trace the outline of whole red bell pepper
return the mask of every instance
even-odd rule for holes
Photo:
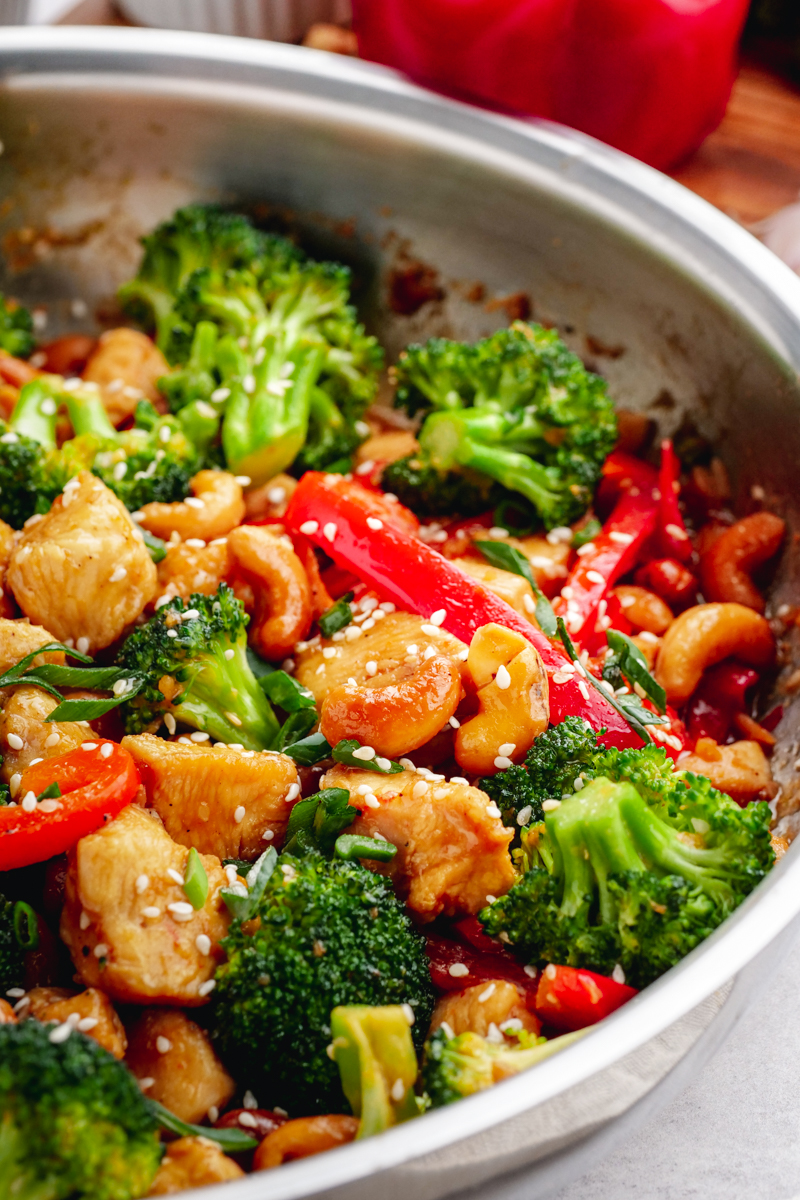
[[[353,0],[353,17],[361,56],[402,70],[423,83],[516,113],[547,117],[582,130],[663,170],[693,151],[722,118],[734,78],[736,51],[749,0]]]
[[[0,807],[0,870],[8,870],[47,860],[70,849],[78,840],[94,831],[133,801],[141,782],[134,760],[127,750],[112,741],[87,742],[76,750],[38,762],[23,772],[15,803]],[[42,799],[29,811],[25,800],[30,804],[56,783],[61,796]]]
[[[598,630],[598,624],[603,625],[606,615],[600,611],[614,582],[632,568],[646,543],[655,529],[658,511],[657,491],[652,487],[633,486],[623,492],[601,533],[585,546],[553,607],[557,614],[563,616],[569,633],[582,647]]]
[[[563,1032],[578,1030],[597,1023],[634,997],[637,990],[612,978],[578,968],[549,964],[540,975],[535,1001],[535,1010],[543,1023]]]
[[[678,505],[680,464],[670,439],[664,439],[661,444],[661,461],[658,486],[659,492],[658,535],[659,544],[663,554],[685,564],[691,560],[693,552],[691,541],[688,534]]]
[[[357,484],[337,475],[309,472],[304,475],[292,497],[284,518],[288,529],[300,531],[322,548],[338,565],[350,571],[403,610],[429,618],[440,609],[444,613],[443,628],[468,644],[479,627],[494,622],[519,632],[537,648],[550,678],[550,718],[557,724],[570,715],[580,715],[596,730],[605,729],[603,743],[621,748],[639,746],[641,741],[620,715],[593,689],[589,689],[567,660],[563,649],[505,603],[443,556],[385,516],[376,517],[375,495]]]

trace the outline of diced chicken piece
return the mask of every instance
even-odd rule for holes
[[[456,1035],[465,1032],[473,1032],[483,1036],[498,1037],[499,1033],[524,1030],[537,1035],[541,1025],[534,1014],[527,1008],[523,991],[514,984],[498,978],[459,991],[447,993],[440,998],[432,1016],[430,1032],[432,1033],[445,1022]]]
[[[410,909],[427,921],[443,914],[449,916],[477,913],[486,903],[486,895],[503,896],[514,883],[514,873],[508,848],[514,832],[503,827],[498,810],[483,791],[465,784],[432,780],[413,770],[388,776],[338,765],[327,772],[320,782],[320,788],[347,788],[353,804],[364,809],[347,832],[372,836],[379,834],[399,848],[395,857],[388,863],[375,865],[375,869],[391,878]],[[365,807],[359,788],[367,786],[380,802],[378,808]]]
[[[24,1011],[24,1016],[45,1023],[55,1021],[61,1024],[70,1021],[80,1031],[91,1037],[118,1059],[124,1058],[127,1045],[127,1039],[123,1025],[107,995],[98,989],[90,988],[80,993],[68,989],[53,987],[39,987],[27,992],[30,1002]]]
[[[34,686],[20,686],[8,690],[8,696],[0,713],[0,751],[2,758],[0,777],[5,782],[11,782],[12,776],[23,772],[34,759],[47,758],[66,753],[77,748],[91,736],[91,731],[75,722],[46,722],[47,716],[55,710],[59,702],[49,694]]]
[[[59,641],[72,638],[78,648],[92,653],[113,643],[136,618],[156,593],[157,574],[140,532],[122,503],[99,479],[84,471],[68,483],[45,517],[25,530],[11,557],[7,578],[19,606],[30,619],[51,629]]]
[[[45,645],[60,640],[47,629],[39,625],[31,625],[27,618],[13,620],[2,618],[0,622],[0,673],[5,673],[32,652]],[[31,665],[40,665],[45,662],[64,663],[64,653],[59,651],[46,653],[33,659]]]
[[[531,536],[520,539],[508,539],[510,544],[519,549],[527,557],[538,585],[546,595],[552,597],[558,592],[566,579],[573,552],[569,544],[562,541],[552,544],[545,537]]]
[[[11,1005],[7,1000],[0,999],[0,1025],[5,1024],[13,1024],[17,1023],[17,1018]]]
[[[83,378],[98,385],[103,401],[112,423],[118,426],[127,418],[133,415],[139,401],[145,399],[154,403],[162,401],[156,385],[158,379],[170,372],[169,364],[150,338],[138,331],[127,328],[117,328],[102,334],[83,371]]]
[[[752,740],[744,740],[725,745],[719,745],[710,738],[699,738],[694,754],[680,758],[679,769],[693,772],[707,777],[715,788],[729,795],[739,803],[743,805],[756,800],[771,800],[777,792],[777,786],[773,780],[770,765],[760,744]]]
[[[84,985],[101,987],[116,1001],[194,1006],[206,1003],[216,967],[222,955],[217,945],[228,929],[229,915],[219,892],[228,882],[218,859],[208,856],[201,857],[210,884],[204,908],[194,911],[188,903],[182,887],[168,872],[183,878],[189,851],[171,840],[157,815],[132,804],[100,830],[80,840],[69,856],[60,932]]]
[[[130,1029],[126,1064],[142,1085],[142,1089],[149,1098],[162,1104],[183,1121],[197,1123],[204,1119],[212,1107],[224,1108],[235,1093],[235,1084],[216,1056],[207,1033],[182,1012],[174,1009],[148,1008]]]
[[[194,847],[202,854],[212,854],[219,858],[256,859],[269,844],[282,842],[291,809],[287,798],[298,779],[296,766],[288,756],[269,753],[243,753],[227,747],[168,742],[151,734],[124,737],[122,744],[136,760],[147,795],[147,805],[157,811],[172,839],[183,846]]]
[[[177,595],[187,600],[192,593],[211,594],[216,592],[221,581],[226,578],[232,568],[225,538],[203,546],[194,546],[183,543],[168,544],[165,558],[158,565],[158,596],[173,597]]]
[[[244,1177],[245,1171],[208,1138],[200,1137],[184,1137],[170,1143],[148,1194],[152,1196],[177,1193],[186,1190],[229,1181]]]
[[[482,584],[491,592],[507,603],[517,612],[529,621],[534,622],[535,598],[529,582],[522,577],[474,559],[459,558],[454,560],[454,565],[458,566],[467,574]]]
[[[348,626],[338,640],[314,638],[307,649],[296,654],[295,678],[312,692],[317,703],[321,703],[331,689],[347,682],[352,677],[360,684],[375,676],[380,676],[382,685],[396,683],[415,674],[423,660],[436,654],[443,655],[461,666],[467,655],[467,646],[444,630],[424,633],[423,626],[433,629],[422,617],[402,612],[394,612],[377,619],[373,613],[365,621]],[[366,673],[367,663],[375,663],[377,670]]]
[[[14,530],[4,522],[0,520],[0,618],[13,619],[16,610],[12,595],[6,589],[6,582],[5,578],[8,565],[17,536]]]

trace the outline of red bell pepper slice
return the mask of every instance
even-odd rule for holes
[[[708,737],[722,744],[727,738],[734,715],[747,711],[746,692],[757,683],[760,677],[757,671],[735,660],[726,660],[707,670],[695,692],[687,703],[686,718],[689,735],[694,742],[701,737]]]
[[[33,367],[26,361],[15,357],[0,349],[0,380],[18,388],[22,387],[33,379],[38,377],[42,372]]]
[[[44,760],[28,768],[23,774],[17,794],[18,802],[0,808],[0,870],[8,870],[43,861],[68,850],[79,840],[113,818],[134,799],[141,782],[134,760],[127,750],[112,741],[87,742],[76,750]],[[38,796],[56,782],[62,794],[55,802],[58,806],[51,812],[38,807],[29,813],[21,804],[29,793]]]
[[[536,993],[535,1010],[543,1023],[563,1032],[579,1030],[598,1022],[630,1000],[637,994],[637,989],[605,976],[579,968],[549,964],[542,972]]]
[[[695,603],[698,589],[698,580],[687,567],[673,558],[653,559],[638,569],[635,576],[635,581],[638,585],[656,593],[674,610],[681,610]]]
[[[658,503],[654,488],[649,486],[643,490],[633,485],[621,496],[602,531],[591,543],[592,548],[578,558],[559,597],[554,603],[554,611],[563,617],[568,631],[574,640],[583,645],[595,633],[600,613],[600,606],[615,581],[630,570],[656,526]]]
[[[554,725],[570,715],[581,715],[595,730],[606,729],[602,742],[621,748],[639,746],[641,741],[620,715],[593,689],[589,690],[574,670],[558,674],[568,661],[562,649],[505,603],[436,551],[387,519],[375,516],[375,495],[341,476],[309,472],[300,480],[285,515],[287,528],[305,533],[343,568],[354,572],[382,596],[402,609],[428,618],[439,609],[445,612],[443,627],[468,645],[479,626],[494,622],[519,632],[536,647],[551,678],[550,715]]]
[[[437,989],[445,992],[460,991],[492,979],[504,979],[516,985],[524,991],[528,1008],[534,1009],[539,972],[531,968],[530,976],[520,963],[502,951],[487,952],[438,935],[427,935],[427,953],[429,958],[431,979]],[[450,969],[455,966],[458,972],[453,976]]]
[[[692,559],[693,549],[678,505],[680,464],[670,439],[664,439],[661,444],[661,461],[658,486],[659,492],[658,539],[663,554],[682,563],[687,563]]]

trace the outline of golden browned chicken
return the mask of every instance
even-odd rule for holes
[[[27,618],[14,620],[4,618],[0,620],[0,672],[4,673],[14,666],[23,658],[45,645],[59,640],[47,629],[39,625],[30,623]],[[59,651],[46,653],[33,659],[31,665],[39,665],[45,662],[64,663],[64,654]]]
[[[97,478],[85,471],[69,481],[46,515],[32,525],[29,521],[8,565],[7,580],[22,611],[34,622],[44,625],[62,641],[72,640],[78,649],[92,653],[113,643],[141,612],[157,591],[156,569],[144,543],[142,534],[119,499]]]
[[[98,385],[106,409],[112,422],[117,426],[134,414],[138,402],[143,399],[164,403],[156,386],[159,378],[169,373],[170,369],[166,359],[150,338],[138,331],[124,327],[110,330],[101,335],[83,373],[83,378]]]
[[[156,810],[173,840],[185,846],[193,846],[202,854],[212,854],[220,858],[256,859],[272,841],[281,844],[291,809],[291,801],[300,794],[296,766],[288,756],[269,753],[241,752],[227,747],[169,742],[150,734],[124,737],[122,744],[135,759],[145,787],[148,805]]]
[[[177,596],[187,599],[192,593],[211,594],[216,592],[221,581],[226,578],[231,568],[230,557],[227,547],[227,540],[223,538],[206,545],[190,545],[184,542],[168,544],[165,557],[157,566],[159,598],[163,596],[170,598]]]
[[[177,1193],[190,1188],[198,1188],[217,1183],[222,1183],[243,1177],[245,1173],[241,1167],[215,1144],[205,1137],[184,1137],[170,1143],[148,1194],[152,1196]]]
[[[60,703],[43,690],[33,686],[20,686],[8,690],[0,715],[0,751],[3,760],[0,769],[0,778],[11,785],[12,799],[15,793],[14,777],[20,775],[34,759],[53,757],[75,749],[91,737],[91,730],[75,722],[46,722],[46,718]]]
[[[213,978],[220,954],[217,945],[226,932],[230,920],[218,890],[228,882],[218,859],[207,855],[202,858],[210,886],[203,909],[193,910],[181,886],[189,851],[171,840],[157,815],[132,804],[101,829],[82,839],[70,853],[60,931],[80,977],[87,986],[101,987],[114,999],[126,1002],[194,1006],[206,1003],[213,986]]]
[[[316,702],[320,704],[330,690],[346,683],[353,677],[359,685],[374,680],[382,686],[412,677],[426,658],[440,654],[461,665],[467,656],[467,647],[452,635],[428,623],[421,617],[403,612],[385,612],[377,604],[369,615],[362,611],[358,620],[330,639],[315,638],[297,652],[295,677],[314,694]]]
[[[90,1036],[118,1059],[123,1059],[128,1045],[124,1027],[109,998],[104,992],[92,987],[81,992],[55,987],[32,988],[27,994],[29,1002],[22,1011],[24,1016],[45,1023],[55,1021],[61,1024],[69,1022],[80,1032]]]
[[[377,834],[396,845],[399,851],[390,862],[374,866],[376,870],[391,877],[398,893],[421,918],[429,921],[442,914],[449,916],[477,913],[487,902],[487,896],[500,896],[509,890],[515,880],[508,848],[514,833],[502,825],[498,809],[485,793],[462,782],[445,782],[441,776],[410,770],[388,776],[338,765],[327,772],[319,784],[324,788],[346,788],[362,812],[347,832],[372,836]]]
[[[430,1030],[431,1034],[445,1022],[456,1035],[465,1032],[473,1032],[499,1041],[501,1033],[523,1030],[538,1035],[540,1024],[535,1015],[527,1008],[523,990],[507,980],[489,980],[458,992],[448,992],[439,999],[432,1017]]]
[[[715,788],[729,795],[741,805],[757,800],[771,800],[778,790],[773,779],[770,764],[758,742],[751,740],[744,740],[725,745],[719,745],[710,738],[699,738],[695,753],[681,758],[679,768],[706,776]]]
[[[235,1092],[235,1083],[219,1061],[204,1030],[178,1009],[148,1008],[130,1028],[126,1063],[148,1097],[162,1104],[182,1120],[191,1123],[201,1122],[213,1108],[225,1108]]]

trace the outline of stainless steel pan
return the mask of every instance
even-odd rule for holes
[[[553,323],[607,375],[619,404],[651,412],[669,432],[690,413],[702,433],[715,439],[735,481],[740,508],[746,511],[753,487],[764,487],[768,503],[797,527],[796,473],[800,455],[800,280],[736,225],[668,179],[580,135],[541,122],[518,123],[429,95],[381,69],[287,46],[163,32],[72,28],[57,30],[4,30],[0,37],[0,232],[15,272],[0,282],[29,302],[43,304],[53,333],[86,327],[85,306],[113,321],[109,297],[137,260],[136,238],[177,205],[193,198],[216,198],[248,205],[299,229],[321,249],[354,263],[370,319],[390,350],[436,331],[474,337],[502,323],[492,301],[518,291],[530,295],[535,316]],[[675,970],[575,1046],[516,1080],[369,1141],[224,1187],[227,1198],[327,1196],[433,1199],[534,1163],[523,1194],[536,1196],[584,1167],[637,1103],[641,1112],[698,1068],[740,1010],[800,907],[800,856],[793,850],[733,918]],[[390,271],[422,262],[434,297],[413,315],[396,315],[385,302]],[[779,770],[790,789],[796,745],[791,712],[780,726]],[[772,604],[798,595],[796,556],[787,554]]]

